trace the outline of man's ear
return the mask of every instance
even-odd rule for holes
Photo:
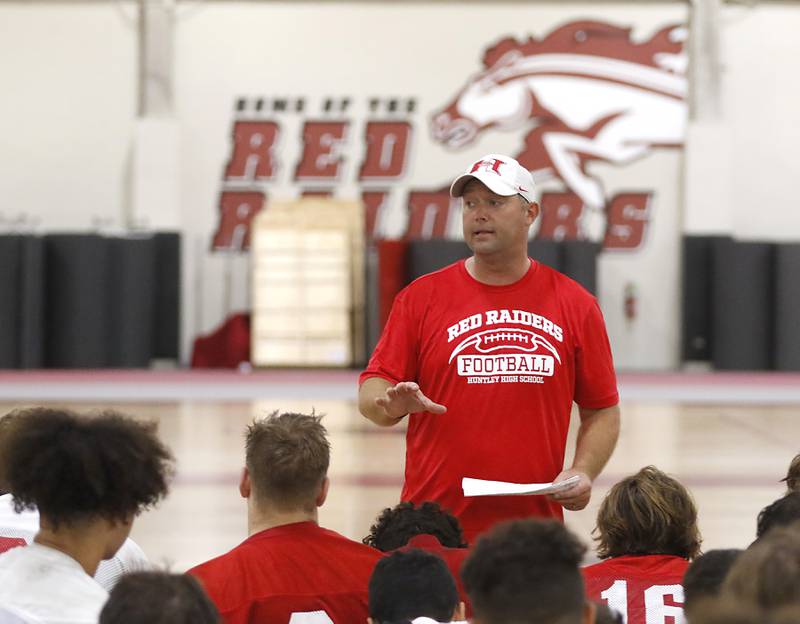
[[[250,477],[247,467],[245,467],[242,472],[239,485],[239,489],[240,495],[244,498],[249,498],[251,495],[251,489],[252,489]]]
[[[317,507],[321,507],[325,502],[327,498],[329,490],[330,482],[329,478],[326,476],[323,480],[321,485],[320,490],[315,502]]]
[[[455,622],[466,621],[465,612],[465,603],[462,601],[460,601],[455,609],[451,618],[451,621]]]
[[[528,213],[530,216],[530,224],[534,223],[540,214],[540,209],[539,204],[535,202],[531,202],[528,207]]]
[[[375,623],[371,617],[368,617],[367,620],[367,624],[375,624]]]
[[[586,600],[584,604],[583,615],[582,620],[582,624],[595,624],[596,616],[596,605],[592,601]]]

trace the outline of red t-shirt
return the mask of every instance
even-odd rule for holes
[[[416,381],[427,396],[449,408],[445,415],[415,414],[409,418],[403,500],[417,503],[434,500],[459,518],[468,542],[500,520],[530,516],[562,518],[562,508],[544,496],[464,497],[460,486],[463,477],[526,483],[551,481],[562,471],[572,403],[596,409],[617,405],[618,397],[611,353],[601,312],[594,297],[573,280],[535,261],[525,276],[512,285],[488,286],[472,278],[461,261],[415,280],[396,297],[389,320],[360,381],[379,376],[391,382]]]
[[[645,555],[641,556],[620,556],[583,568],[587,597],[595,601],[604,600],[612,609],[624,614],[627,624],[646,624],[650,622],[663,622],[667,624],[683,624],[683,593],[682,580],[689,563],[685,558],[666,555]]]
[[[253,535],[228,553],[192,568],[189,572],[200,580],[227,624],[263,623],[268,624],[345,624],[365,622],[368,615],[368,583],[375,564],[384,554],[311,522],[302,522],[269,529]]]
[[[461,568],[470,551],[466,548],[452,548],[443,546],[434,535],[426,534],[421,534],[411,538],[405,546],[399,549],[404,551],[413,548],[418,548],[434,554],[442,558],[447,565],[454,578],[459,595],[460,600],[464,602],[466,607],[466,619],[472,618],[472,608],[461,578]]]

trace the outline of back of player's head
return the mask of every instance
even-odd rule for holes
[[[734,598],[726,596],[719,596],[715,597],[699,599],[690,613],[684,612],[685,619],[688,624],[773,624],[762,610],[752,605],[740,602]]]
[[[786,476],[781,480],[786,483],[788,491],[796,491],[800,490],[800,453],[792,459],[788,468]]]
[[[647,466],[634,475],[627,477],[613,486],[601,504],[597,519],[594,539],[598,542],[597,553],[600,558],[634,555],[661,554],[692,558],[699,552],[701,540],[697,524],[697,511],[691,495],[680,482],[652,466]]]
[[[408,551],[400,551],[383,558],[376,564],[369,582],[369,607],[370,615],[375,624],[408,621],[418,617],[428,617],[441,622],[449,622],[458,606],[459,600],[455,582],[445,562],[439,557],[431,553],[418,549],[412,549]]]
[[[702,554],[691,562],[686,571],[682,583],[684,591],[684,612],[689,613],[699,601],[719,595],[721,587],[732,565],[743,551],[739,549],[715,549]]]
[[[586,603],[583,579],[578,567],[586,548],[560,522],[549,520],[517,520],[500,524],[488,533],[479,538],[462,569],[462,578],[474,610],[475,621],[484,624],[580,624],[585,611]]]
[[[275,412],[264,419],[254,422],[248,429],[246,439],[246,464],[257,501],[266,502],[281,510],[293,510],[300,509],[311,511],[317,506],[315,502],[328,470],[330,459],[330,446],[325,429],[320,421],[322,417],[295,413],[281,413]]]
[[[774,609],[762,609],[730,597],[701,600],[691,614],[684,613],[688,624],[798,624],[800,620],[800,607],[794,606],[783,607]]]
[[[422,534],[434,535],[443,546],[453,548],[465,548],[467,545],[463,537],[463,532],[458,520],[451,514],[445,511],[435,502],[424,502],[417,506],[410,502],[402,502],[394,507],[384,509],[370,529],[370,533],[362,542],[385,553],[405,546],[412,537]]]
[[[153,505],[166,495],[174,461],[170,452],[157,437],[154,424],[137,421],[110,410],[91,416],[82,416],[68,410],[45,408],[34,408],[14,412],[15,423],[6,440],[0,471],[6,478],[17,511],[38,507],[40,514],[56,529],[60,525],[102,518],[114,521],[128,522],[141,511]]]
[[[216,624],[221,621],[217,610],[196,579],[188,575],[162,572],[136,572],[124,575],[111,591],[109,598],[100,615],[99,624]]]
[[[723,582],[722,594],[760,608],[769,610],[786,606],[800,606],[800,521],[791,525],[773,528],[741,554],[734,563]]]
[[[800,492],[790,492],[764,508],[758,515],[756,537],[761,538],[771,529],[778,526],[786,526],[800,519]]]

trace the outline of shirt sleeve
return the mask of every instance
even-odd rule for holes
[[[154,568],[140,547],[128,537],[113,558],[100,562],[94,578],[102,586],[108,591],[112,589],[123,575],[133,572],[148,571]]]
[[[594,299],[584,319],[576,351],[576,375],[574,399],[578,406],[589,409],[600,409],[618,404],[619,400],[616,378],[611,350],[602,313],[596,301]]]
[[[418,333],[419,323],[414,320],[414,315],[411,305],[411,296],[407,287],[396,298],[380,339],[365,369],[359,377],[359,385],[370,377],[381,377],[394,384],[404,381],[416,381],[418,372],[419,334]]]

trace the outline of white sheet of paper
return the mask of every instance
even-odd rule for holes
[[[495,481],[471,478],[466,477],[462,479],[462,487],[464,496],[488,496],[511,495],[541,495],[548,494],[569,488],[579,481],[580,477],[577,474],[562,481],[555,483],[531,483],[523,484],[499,481]]]

